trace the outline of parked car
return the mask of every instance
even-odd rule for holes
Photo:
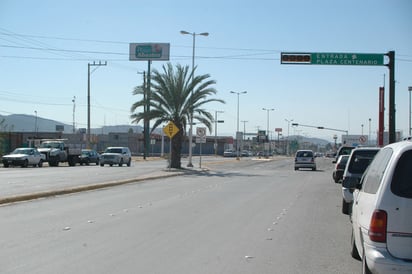
[[[81,154],[79,157],[79,161],[80,165],[86,164],[87,165],[91,164],[89,163],[94,163],[97,165],[99,165],[100,156],[95,150],[89,149],[83,149],[81,150]]]
[[[234,157],[236,156],[236,152],[234,150],[228,149],[226,151],[225,149],[223,156],[226,157]]]
[[[351,241],[353,258],[362,259],[363,273],[412,273],[412,165],[412,141],[402,141],[384,147],[376,156],[365,173],[362,179],[356,186],[352,211],[352,234]]]
[[[343,175],[348,159],[349,159],[349,155],[340,155],[334,167],[334,169],[332,174],[333,180],[334,178],[335,183],[341,183],[342,177],[343,179]]]
[[[314,172],[316,169],[316,164],[314,154],[312,150],[298,150],[295,155],[295,158],[294,169],[297,170],[301,168],[309,168],[313,170]]]
[[[248,157],[253,156],[253,153],[252,152],[247,150],[243,150],[241,153],[241,156],[244,157]]]
[[[27,167],[30,165],[34,166],[42,167],[43,163],[45,160],[45,156],[39,152],[36,148],[16,148],[14,151],[9,154],[2,157],[2,162],[4,167],[6,168],[12,165],[12,166],[16,166]]]
[[[110,164],[108,165],[113,166],[115,164],[121,166],[125,164],[130,167],[131,165],[131,153],[129,148],[127,147],[108,147],[103,154],[100,155],[100,166],[104,166],[106,164]]]
[[[342,213],[350,216],[350,212],[353,200],[353,192],[355,188],[356,184],[360,179],[368,166],[380,149],[381,148],[375,147],[365,147],[353,149],[351,153],[344,171],[342,181],[342,193],[343,197],[342,202]]]

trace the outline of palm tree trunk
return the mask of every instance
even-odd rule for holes
[[[181,169],[181,150],[182,146],[183,132],[181,128],[178,133],[173,137],[172,142],[172,149],[171,164],[171,168],[174,168]]]

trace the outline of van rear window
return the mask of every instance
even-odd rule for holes
[[[376,154],[377,154],[378,150],[368,150],[364,151],[354,151],[351,157],[351,161],[348,168],[348,171],[354,174],[363,174],[364,172],[371,162]]]
[[[313,157],[313,155],[312,151],[298,151],[296,157]]]
[[[400,158],[395,169],[391,185],[391,190],[395,195],[406,198],[412,198],[412,149],[404,153]]]

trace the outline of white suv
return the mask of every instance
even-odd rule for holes
[[[102,155],[101,153],[100,160],[100,166],[105,166],[103,165],[108,164],[111,166],[114,164],[121,166],[125,164],[130,167],[131,165],[131,153],[129,148],[127,147],[108,147]]]
[[[386,146],[377,154],[354,191],[354,201],[352,211],[352,256],[363,260],[363,273],[412,273],[412,141],[403,141]]]

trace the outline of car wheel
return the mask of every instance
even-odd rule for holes
[[[312,171],[316,171],[316,168],[312,168]]]
[[[299,169],[297,168],[296,166],[294,169],[295,171]]]
[[[103,165],[105,164],[100,164],[101,167],[105,166]]]
[[[3,163],[4,168],[8,168],[9,166],[9,164]]]
[[[22,167],[26,168],[27,166],[28,168],[28,160],[27,159],[23,162]]]
[[[132,166],[131,165],[131,160],[130,158],[127,164],[128,167]]]
[[[354,233],[352,228],[351,240],[351,244],[352,248],[351,249],[351,255],[353,258],[357,260],[361,260],[361,258],[358,252],[355,242]]]
[[[123,159],[121,159],[119,163],[119,167],[121,167],[123,164]]]
[[[40,160],[38,164],[37,165],[38,167],[42,167],[43,165],[43,160]]]
[[[366,259],[365,252],[363,253],[362,264],[362,273],[365,274],[372,274],[372,273],[369,268],[367,264]]]
[[[108,164],[112,167],[114,165],[112,164]]]

